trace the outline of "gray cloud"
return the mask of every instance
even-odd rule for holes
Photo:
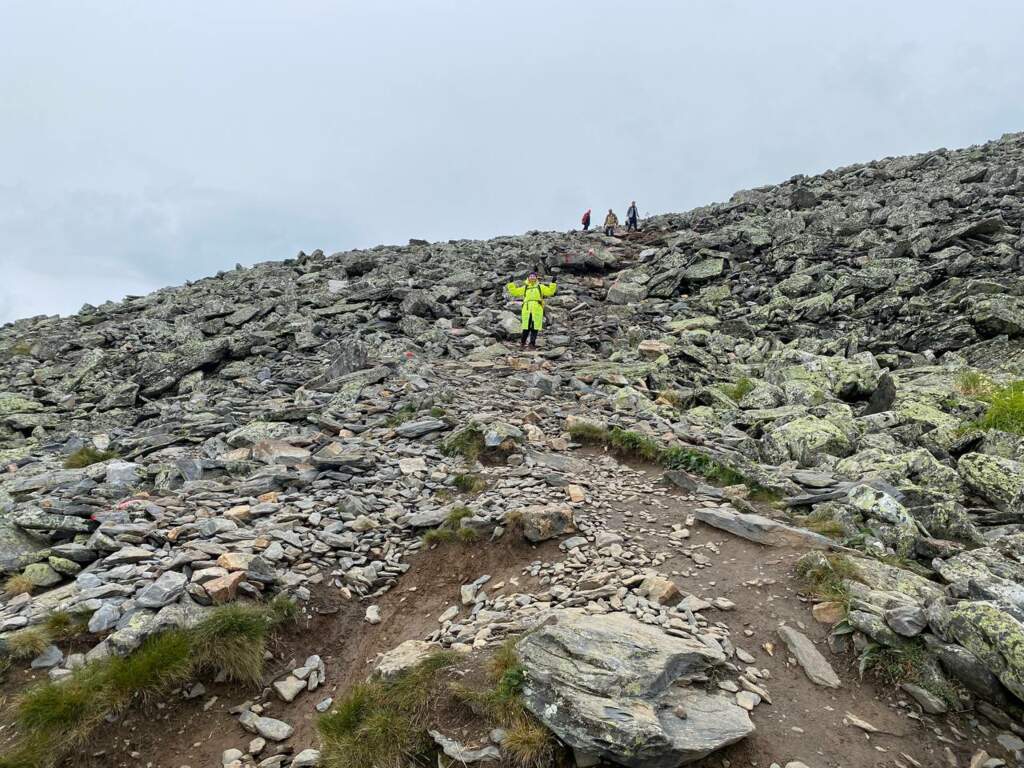
[[[976,143],[1024,127],[1024,51],[1019,44],[1024,8],[1015,2],[835,2],[788,1],[492,3],[413,0],[364,3],[252,0],[78,3],[37,0],[0,6],[0,198],[0,321],[41,312],[60,312],[198,277],[241,263],[292,256],[300,248],[338,249],[420,238],[481,237],[533,229],[572,227],[584,207],[622,209],[634,197],[644,212],[680,210],[729,196],[734,190],[875,157]]]

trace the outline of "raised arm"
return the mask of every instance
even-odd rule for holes
[[[544,297],[548,297],[553,296],[556,292],[557,288],[557,284],[554,282],[546,285],[540,285],[541,295]]]
[[[524,296],[525,290],[525,286],[518,286],[513,282],[507,283],[506,289],[511,296],[520,298]]]

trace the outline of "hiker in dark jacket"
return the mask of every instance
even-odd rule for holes
[[[626,218],[627,216],[627,231],[638,231],[638,213],[635,201],[632,201],[627,211]]]
[[[590,226],[591,220],[591,209],[588,208],[583,215],[581,221],[583,231],[588,231]]]

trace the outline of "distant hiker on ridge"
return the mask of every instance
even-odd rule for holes
[[[583,215],[581,221],[583,231],[588,231],[590,226],[591,220],[591,209],[588,208]]]
[[[632,201],[627,211],[627,231],[638,231],[638,213],[635,201]]]
[[[604,233],[608,236],[613,236],[615,227],[618,226],[619,222],[617,217],[610,208],[604,222]]]
[[[535,349],[537,336],[543,327],[544,311],[544,298],[553,296],[557,289],[557,283],[541,284],[536,273],[531,273],[525,283],[520,287],[513,281],[508,283],[506,289],[511,296],[523,299],[521,314],[522,326],[522,332],[520,347],[524,347],[529,337],[529,346]]]

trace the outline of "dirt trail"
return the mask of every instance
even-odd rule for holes
[[[659,469],[641,466],[622,470],[634,490],[631,501],[615,503],[604,519],[606,527],[623,533],[652,553],[670,553],[659,570],[671,576],[682,591],[710,600],[722,596],[736,604],[729,610],[705,609],[707,619],[728,625],[733,643],[755,657],[754,666],[770,673],[766,686],[773,702],[760,704],[751,716],[758,730],[743,741],[695,764],[707,768],[726,766],[763,766],[797,760],[815,768],[897,768],[917,765],[933,768],[967,766],[978,748],[1008,760],[1012,758],[995,740],[997,730],[967,713],[942,717],[923,715],[907,696],[860,679],[854,657],[832,655],[826,645],[828,627],[814,620],[800,580],[795,576],[793,564],[806,551],[789,547],[767,548],[697,522],[683,543],[686,548],[705,547],[709,565],[698,566],[667,536],[673,524],[682,524],[697,505],[681,492],[658,489]],[[842,680],[842,688],[834,690],[815,685],[789,657],[776,632],[781,623],[796,627],[815,642]],[[847,712],[875,726],[880,733],[868,734],[846,720]],[[774,646],[772,655],[763,648],[768,642]]]
[[[828,629],[814,620],[792,567],[803,551],[760,546],[687,519],[703,502],[660,483],[661,472],[656,467],[627,465],[604,453],[578,448],[553,455],[574,459],[569,479],[587,489],[587,500],[574,508],[577,520],[620,535],[652,556],[659,572],[671,577],[683,593],[709,599],[723,597],[735,604],[730,610],[704,609],[705,619],[728,626],[732,643],[755,657],[754,666],[769,673],[766,685],[773,703],[761,703],[751,715],[757,730],[744,741],[702,760],[697,766],[762,768],[799,759],[811,768],[950,768],[967,765],[978,747],[994,755],[1006,755],[995,741],[996,730],[968,713],[941,718],[926,717],[906,696],[859,679],[852,659],[833,656],[824,644]],[[422,639],[438,627],[437,618],[448,606],[459,603],[459,587],[487,574],[514,592],[542,592],[546,587],[526,574],[534,561],[553,563],[565,557],[555,540],[534,548],[513,533],[495,542],[442,546],[410,557],[410,570],[378,601],[383,621],[374,627],[363,619],[367,603],[345,600],[333,589],[323,585],[312,600],[313,617],[276,647],[267,680],[302,663],[308,655],[319,654],[326,662],[327,680],[316,692],[303,694],[290,704],[281,703],[269,688],[248,691],[235,686],[207,684],[205,694],[188,701],[182,699],[131,712],[107,729],[91,754],[75,757],[74,766],[175,768],[219,765],[223,749],[245,747],[253,737],[243,731],[230,711],[247,700],[264,702],[265,714],[285,720],[296,728],[288,744],[296,751],[317,745],[315,704],[328,697],[338,698],[369,673],[377,656],[408,639]],[[517,370],[543,368],[540,358],[529,356],[486,370],[450,366],[453,384],[474,410],[495,412],[513,424],[538,423],[548,439],[560,433],[564,413],[578,409],[570,399],[519,402],[500,393],[494,380]],[[843,680],[838,691],[815,686],[789,657],[776,631],[782,622],[798,628],[814,640]],[[847,712],[874,725],[881,732],[869,735],[848,722]],[[489,467],[484,474],[508,478],[508,468]],[[689,537],[671,536],[673,528],[688,527]]]

